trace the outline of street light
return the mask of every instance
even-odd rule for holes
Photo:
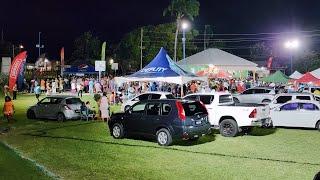
[[[185,46],[186,38],[185,33],[186,31],[189,27],[189,22],[185,21],[182,21],[181,26],[183,34],[182,42],[183,44],[183,60],[185,64],[186,65],[187,65],[185,57]]]
[[[284,47],[287,49],[291,50],[291,51],[293,50],[299,48],[300,44],[299,40],[297,39],[291,39],[293,40],[289,40],[284,43]],[[292,75],[293,71],[293,67],[292,63],[293,61],[293,57],[292,52],[291,52],[290,61],[290,72]]]
[[[24,49],[24,47],[21,43],[19,46],[20,49]]]

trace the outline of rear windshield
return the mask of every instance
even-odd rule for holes
[[[185,114],[188,118],[188,116],[192,116],[204,114],[208,114],[206,108],[202,105],[201,104],[199,101],[195,101],[197,102],[192,102],[182,103],[183,107],[185,111]]]
[[[233,102],[232,96],[230,95],[222,95],[220,96],[219,97],[219,103],[226,103]]]
[[[168,99],[175,99],[175,97],[171,94],[167,94],[166,97]]]
[[[70,98],[66,99],[66,104],[80,104],[83,102],[78,98]]]

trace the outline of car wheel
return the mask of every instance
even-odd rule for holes
[[[128,105],[126,105],[124,109],[124,111],[126,111],[130,109],[130,106]]]
[[[240,103],[240,102],[237,98],[233,98],[233,101],[236,103]]]
[[[122,124],[116,123],[112,126],[112,136],[116,139],[120,139],[124,137],[124,129]]]
[[[34,111],[32,110],[28,110],[27,113],[27,118],[30,119],[36,119],[36,116]]]
[[[220,133],[221,135],[225,137],[235,137],[238,133],[239,131],[238,126],[235,120],[231,119],[227,119],[223,120],[220,124],[220,129],[219,127]]]
[[[268,124],[266,124],[261,127],[265,128],[273,128],[273,122],[272,121]]]
[[[272,101],[268,99],[264,99],[263,101],[262,99],[262,103],[270,103]]]
[[[320,121],[318,121],[316,127],[317,130],[320,131]]]
[[[57,117],[57,121],[60,122],[61,122],[65,121],[65,117],[63,113],[58,113]]]
[[[167,146],[171,145],[172,141],[172,137],[170,132],[167,129],[163,128],[159,130],[158,130],[156,134],[158,144],[161,146]]]

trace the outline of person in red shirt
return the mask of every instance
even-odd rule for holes
[[[192,82],[191,87],[190,85],[190,89],[191,93],[196,93],[197,91],[197,87],[195,82]]]
[[[5,102],[3,108],[3,110],[4,118],[5,116],[8,121],[8,123],[12,120],[14,112],[14,107],[13,102],[12,102],[10,97],[8,96],[5,97]]]

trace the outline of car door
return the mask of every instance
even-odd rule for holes
[[[161,103],[157,102],[151,102],[153,103],[148,103],[146,106],[146,114],[142,117],[140,123],[139,121],[139,126],[141,130],[141,133],[148,135],[152,135],[154,134],[155,124],[159,123],[161,120]]]
[[[253,97],[254,89],[249,89],[245,90],[244,93],[243,91],[239,97],[238,95],[240,103],[250,103],[248,102],[252,101]]]
[[[130,133],[136,134],[141,133],[141,122],[142,118],[145,114],[145,112],[146,102],[139,102],[137,103],[131,107],[129,111],[126,115],[125,120],[126,118],[126,128],[129,134]]]
[[[36,112],[36,116],[40,118],[47,118],[48,116],[47,111],[49,103],[50,105],[51,99],[48,97],[45,98],[41,100],[41,101],[37,103]]]
[[[314,128],[317,122],[320,118],[320,114],[319,107],[313,103],[298,103],[300,104],[299,115],[297,115],[299,118],[297,122],[296,120],[296,127],[303,127]]]
[[[272,109],[271,116],[273,123],[274,126],[281,126],[292,127],[296,127],[295,125],[299,118],[300,118],[299,113],[299,103],[295,102],[291,103],[287,103],[273,110]]]
[[[51,97],[50,99],[50,103],[48,103],[47,108],[45,112],[47,113],[48,118],[52,119],[56,119],[58,113],[61,112],[61,106],[60,104],[63,99],[61,98]]]

